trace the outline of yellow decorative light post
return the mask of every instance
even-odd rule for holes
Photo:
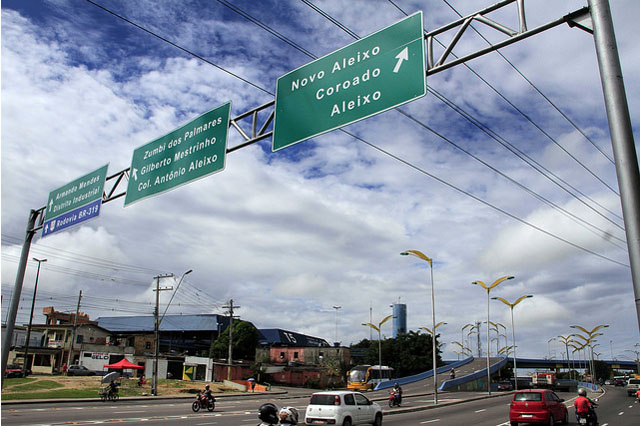
[[[518,390],[517,384],[518,382],[517,370],[516,351],[515,331],[513,315],[513,308],[524,299],[533,297],[533,295],[525,295],[517,299],[514,303],[510,303],[504,299],[500,297],[493,297],[492,300],[499,300],[508,306],[509,306],[511,312],[512,334],[513,351],[514,357],[513,355],[514,363],[514,384],[515,390]]]
[[[388,320],[394,316],[392,315],[388,315],[388,316],[383,319],[383,320],[379,322],[377,326],[371,323],[363,323],[362,325],[368,326],[372,328],[378,332],[378,336],[379,336],[378,340],[379,352],[379,367],[382,367],[381,356],[381,328],[384,323]]]
[[[409,250],[399,253],[404,256],[410,255],[415,256],[425,261],[429,264],[430,268],[431,284],[431,294],[432,316],[432,328],[435,332],[436,325],[435,318],[435,300],[434,291],[433,270],[432,259],[428,257],[421,252],[417,250]],[[437,373],[437,363],[436,350],[435,335],[432,334],[432,350],[433,354],[432,356],[433,372],[434,394],[434,404],[438,404]]]
[[[487,292],[487,354],[486,358],[487,364],[487,378],[488,394],[491,395],[490,365],[489,353],[490,349],[490,291],[503,281],[513,279],[513,276],[505,276],[498,279],[490,285],[488,287],[483,281],[475,281],[471,283],[475,285],[479,285],[484,288]]]

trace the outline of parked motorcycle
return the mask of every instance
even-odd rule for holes
[[[389,407],[400,406],[401,402],[401,397],[399,393],[397,392],[390,392],[389,395]]]
[[[198,392],[196,399],[192,404],[192,411],[197,412],[202,408],[206,407],[208,411],[212,412],[215,408],[215,400],[212,396],[212,399],[209,399],[206,394]]]

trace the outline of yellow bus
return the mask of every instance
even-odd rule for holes
[[[357,365],[347,372],[347,389],[366,390],[371,390],[375,388],[378,383],[391,380],[395,378],[394,369],[388,366],[370,365]]]

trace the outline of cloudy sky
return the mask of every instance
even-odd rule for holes
[[[227,154],[225,170],[124,208],[122,198],[104,204],[99,218],[34,241],[29,257],[44,258],[38,285],[36,313],[46,306],[73,312],[82,290],[80,309],[91,316],[152,314],[155,300],[155,275],[172,273],[179,277],[190,268],[168,308],[169,313],[223,313],[230,298],[241,307],[235,312],[262,328],[277,327],[351,344],[371,335],[362,322],[378,322],[391,313],[391,303],[406,303],[410,330],[431,326],[430,276],[427,262],[398,254],[407,249],[420,250],[433,259],[436,312],[445,358],[456,358],[454,341],[467,340],[461,327],[487,318],[487,292],[471,282],[491,283],[504,275],[516,276],[490,292],[511,302],[526,294],[535,295],[514,308],[519,356],[561,358],[564,348],[550,338],[571,333],[570,325],[610,325],[598,339],[600,357],[635,358],[633,345],[640,342],[621,210],[593,38],[585,32],[563,24],[501,50],[427,77],[429,93],[416,101],[273,153],[270,138]],[[425,31],[436,29],[493,3],[474,0],[236,1],[132,1],[3,0],[2,5],[2,321],[6,320],[29,211],[45,206],[49,192],[108,163],[108,176],[128,169],[135,149],[230,101],[232,118],[273,100],[277,77],[330,53],[422,9]],[[640,63],[636,20],[640,2],[619,0],[611,4],[633,125],[640,122]],[[585,6],[586,0],[556,1],[526,1],[528,25],[532,29]],[[27,323],[38,263],[29,261],[16,323]],[[510,309],[499,301],[491,301],[491,320],[504,324],[511,341]],[[467,33],[453,52],[461,56],[487,45],[476,33]],[[517,29],[515,4],[489,16]],[[504,39],[494,30],[475,25],[489,42]],[[228,148],[243,142],[238,132],[229,130]],[[161,294],[162,312],[173,295],[167,290]],[[177,287],[178,280],[165,279],[160,285]],[[444,44],[454,36],[449,31],[438,38]],[[391,322],[385,323],[382,334],[391,336]]]

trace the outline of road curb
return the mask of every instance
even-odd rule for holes
[[[25,405],[43,403],[63,403],[86,402],[93,402],[104,403],[98,396],[97,398],[49,399],[15,400],[4,400],[0,401],[1,405]],[[146,396],[124,397],[118,399],[122,401],[150,401],[173,400],[179,399],[180,400],[195,399],[195,394],[190,395],[156,396]],[[235,397],[248,397],[258,395],[279,395],[286,394],[286,391],[266,391],[268,392],[235,393],[213,394],[216,399]],[[114,401],[106,401],[110,403]]]

